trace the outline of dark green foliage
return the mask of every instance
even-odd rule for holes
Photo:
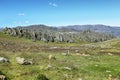
[[[0,75],[6,75],[4,73],[0,71]],[[5,78],[5,80],[11,80],[9,78]],[[0,80],[1,80],[1,79],[0,78]]]
[[[0,71],[0,75],[3,75],[3,72]]]
[[[39,74],[36,78],[36,80],[50,80],[43,74]]]

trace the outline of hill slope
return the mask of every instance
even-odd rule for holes
[[[105,33],[112,34],[118,37],[120,37],[120,27],[113,27],[115,26],[111,27],[113,26],[100,25],[73,25],[69,26],[61,26],[61,28],[72,29],[79,31],[80,30],[90,30],[101,33]]]
[[[41,74],[47,77],[48,79],[49,80],[77,80],[81,79],[86,80],[108,80],[110,74],[113,76],[111,77],[117,80],[120,80],[120,74],[119,76],[120,70],[120,56],[112,53],[120,53],[120,50],[116,50],[119,48],[116,48],[115,50],[114,45],[120,43],[120,40],[118,39],[108,41],[104,42],[96,43],[89,44],[92,48],[84,45],[86,44],[74,43],[46,43],[39,41],[35,42],[31,42],[29,39],[23,38],[14,37],[9,35],[3,34],[5,33],[0,33],[0,56],[3,57],[7,58],[9,61],[9,63],[4,63],[0,62],[0,74],[3,73],[6,77],[9,80],[40,80],[41,78]],[[17,57],[21,57],[27,59],[27,60],[32,59],[33,63],[32,65],[21,65],[17,63],[16,58]],[[112,44],[113,47],[111,48],[103,47],[105,48],[97,47],[92,47],[92,45],[103,45],[105,44]],[[51,55],[55,56],[56,60],[50,60],[49,61],[48,56]],[[66,53],[68,52],[71,54],[69,55],[62,55]],[[108,53],[112,54],[110,55],[106,54]],[[62,44],[62,46],[60,45],[58,44]]]

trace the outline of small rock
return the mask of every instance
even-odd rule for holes
[[[112,75],[110,73],[108,76],[108,80],[112,80]]]
[[[67,53],[60,53],[64,56],[67,56],[69,54]]]
[[[0,75],[0,80],[5,80],[6,78],[6,76],[2,75]]]
[[[82,78],[78,78],[78,80],[82,80]]]
[[[20,57],[16,57],[17,64],[18,63],[22,65],[27,65],[32,64],[34,63],[30,60],[25,60],[25,59]]]
[[[52,67],[52,65],[48,64],[47,67],[47,69],[51,69]]]
[[[50,47],[50,49],[56,49],[60,47],[58,47]]]
[[[0,62],[4,62],[2,63],[8,62],[8,59],[3,57],[0,57]]]
[[[22,64],[24,64],[25,60],[25,59],[20,57],[16,57],[16,59],[17,63]]]
[[[83,53],[82,56],[89,56],[91,55],[87,54]]]
[[[73,70],[69,67],[64,67],[65,70]]]
[[[49,55],[48,59],[49,57],[49,60],[56,60],[56,57],[53,55]]]
[[[112,56],[113,54],[112,53],[108,53],[108,55]]]
[[[75,50],[76,53],[79,53],[79,50]]]

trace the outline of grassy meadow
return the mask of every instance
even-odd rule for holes
[[[1,32],[0,35],[0,57],[4,57],[10,60],[9,61],[8,63],[4,63],[0,62],[0,74],[4,74],[7,78],[7,80],[110,80],[109,74],[110,75],[111,75],[112,80],[120,80],[120,39],[116,39],[108,41],[96,43],[90,43],[79,41],[76,43],[45,43],[41,41],[33,42],[31,40],[22,38],[12,37],[8,35],[6,35]],[[33,59],[33,64],[31,65],[21,65],[16,62],[16,57],[22,57],[26,59]],[[48,57],[50,55],[54,55],[56,58],[56,60],[49,60]],[[62,53],[68,53],[68,50],[70,54],[68,55],[62,55]],[[41,76],[41,75],[47,78],[47,79],[39,77]]]

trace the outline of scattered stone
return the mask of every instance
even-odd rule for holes
[[[112,53],[108,53],[108,55],[112,56],[113,54]]]
[[[0,62],[4,62],[2,63],[8,62],[8,59],[3,57],[0,57]]]
[[[52,67],[52,65],[48,64],[47,67],[47,69],[51,69]]]
[[[63,67],[63,69],[68,70],[73,70],[69,67]]]
[[[82,80],[82,78],[78,78],[78,80]]]
[[[82,56],[89,56],[91,55],[87,54],[83,53]]]
[[[6,76],[2,75],[0,75],[0,80],[5,80],[6,78]]]
[[[53,55],[49,55],[48,59],[51,60],[56,60],[56,57]]]
[[[20,57],[16,57],[17,63],[22,64],[24,64],[25,59]]]
[[[50,49],[58,49],[60,47],[50,47]]]
[[[108,80],[112,80],[112,75],[110,73],[108,76]]]
[[[33,64],[32,60],[25,60],[25,59],[20,57],[16,57],[17,64],[18,63],[22,65],[28,65]]]
[[[75,50],[75,53],[79,53],[79,50]]]
[[[60,53],[64,56],[67,56],[69,54],[67,53]]]

